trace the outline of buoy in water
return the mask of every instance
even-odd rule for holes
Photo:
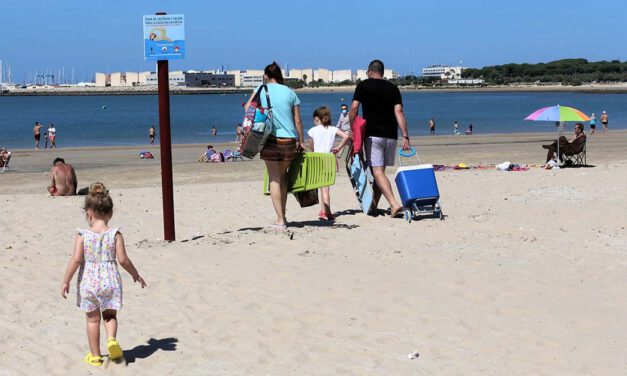
[[[101,108],[103,110],[105,110],[107,108],[106,105],[102,105]]]

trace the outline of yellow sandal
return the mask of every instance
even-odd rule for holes
[[[89,353],[85,356],[84,361],[88,364],[98,367],[103,365],[103,361],[101,356],[94,356],[90,353]]]
[[[109,354],[109,358],[112,360],[116,360],[122,358],[123,356],[123,352],[118,342],[115,338],[111,337],[109,337],[107,342],[107,346]]]

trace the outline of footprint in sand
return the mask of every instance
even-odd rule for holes
[[[125,358],[123,357],[115,360],[111,360],[107,355],[104,360],[104,364],[103,364],[106,369],[110,368],[110,367],[114,369],[121,368],[126,368],[128,364]]]

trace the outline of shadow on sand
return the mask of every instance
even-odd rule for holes
[[[158,340],[152,338],[147,341],[148,345],[139,345],[132,349],[124,351],[124,357],[128,364],[133,363],[138,359],[144,359],[152,355],[159,350],[168,351],[176,351],[178,339],[171,337]]]

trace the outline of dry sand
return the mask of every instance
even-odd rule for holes
[[[80,197],[54,198],[45,195],[50,159],[60,154],[76,167],[80,187],[99,179],[110,187],[116,207],[111,226],[121,226],[130,255],[149,285],[144,291],[123,273],[125,306],[120,313],[119,339],[126,352],[128,367],[112,364],[101,374],[124,375],[415,375],[620,375],[627,369],[627,301],[624,290],[627,280],[627,203],[625,199],[627,132],[613,132],[611,136],[590,136],[587,161],[595,167],[546,171],[535,167],[526,172],[500,172],[492,170],[443,171],[437,174],[446,220],[426,219],[410,223],[385,217],[371,218],[360,213],[345,172],[340,172],[332,194],[332,207],[338,214],[334,226],[316,220],[317,207],[301,209],[292,197],[288,201],[288,217],[292,225],[288,234],[267,233],[262,229],[273,219],[270,199],[261,195],[262,163],[255,161],[203,165],[195,161],[202,147],[177,146],[174,151],[177,242],[163,243],[158,160],[139,160],[136,148],[92,149],[60,149],[56,151],[15,151],[11,173],[0,174],[0,268],[0,375],[96,375],[102,372],[83,363],[82,358],[88,350],[83,315],[75,305],[74,281],[67,302],[58,295],[75,228],[85,226]],[[492,136],[426,137],[415,139],[424,163],[494,164],[506,161],[541,164],[545,155],[539,144],[552,137],[548,133]],[[416,350],[418,359],[407,359]]]

